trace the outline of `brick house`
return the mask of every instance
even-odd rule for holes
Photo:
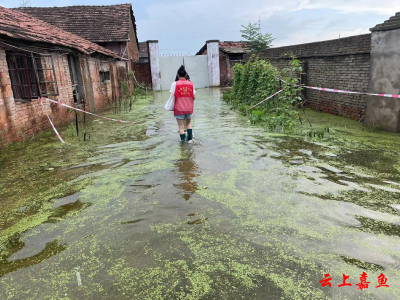
[[[71,105],[81,105],[85,99],[85,109],[92,111],[100,110],[120,96],[119,81],[125,77],[127,71],[125,64],[116,53],[69,32],[63,30],[19,11],[0,7],[0,145],[15,141],[19,141],[32,136],[36,132],[42,131],[50,127],[46,114],[46,111],[57,125],[68,121],[75,117],[68,110],[55,104],[45,103],[44,109],[40,102],[39,97],[47,97]]]
[[[246,42],[220,41],[219,44],[219,53],[220,75],[220,86],[226,86],[230,85],[233,78],[233,67],[235,64],[243,61],[244,54],[251,52],[246,48],[247,46]],[[197,53],[196,55],[207,55],[207,44],[205,44]]]
[[[121,4],[119,5],[97,6],[79,6],[57,7],[36,7],[16,8],[18,10],[31,15],[36,18],[44,21],[102,46],[133,62],[139,62],[139,45],[137,37],[137,32],[136,23],[132,8],[132,4]]]

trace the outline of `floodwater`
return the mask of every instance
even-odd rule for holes
[[[219,89],[198,90],[195,109],[194,126],[195,143],[181,145],[172,113],[162,109],[168,94],[156,94],[154,99],[143,99],[134,105],[132,112],[118,114],[119,118],[132,121],[133,125],[90,120],[84,129],[90,132],[90,141],[76,140],[73,127],[59,128],[68,145],[62,146],[52,131],[45,132],[22,144],[13,145],[0,151],[0,201],[2,208],[0,223],[0,299],[400,299],[400,197],[399,146],[375,139],[384,133],[372,133],[372,145],[356,139],[346,143],[341,139],[323,140],[273,134],[251,124],[221,101]],[[363,272],[367,274],[368,289],[359,290],[357,285]],[[376,288],[381,272],[387,279],[387,287]],[[330,275],[332,287],[320,285],[325,273]],[[338,287],[343,283],[343,274],[350,277],[345,281],[353,286]],[[338,130],[332,136],[349,135]]]

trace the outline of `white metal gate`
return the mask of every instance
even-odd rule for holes
[[[170,56],[160,57],[161,88],[161,90],[169,90],[173,81],[174,81],[178,70],[180,66],[184,64],[187,72],[189,75],[193,83],[195,88],[202,88],[209,87],[208,68],[207,55],[199,55],[197,56]]]

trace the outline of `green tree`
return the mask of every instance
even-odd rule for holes
[[[243,29],[239,31],[242,33],[242,36],[248,44],[248,49],[254,51],[259,51],[267,49],[271,47],[272,46],[271,44],[274,39],[271,34],[267,33],[268,34],[262,34],[260,31],[260,26],[256,23],[249,23],[249,25],[247,26],[242,25]]]

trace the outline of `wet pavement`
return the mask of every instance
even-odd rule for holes
[[[38,136],[30,143],[16,145],[1,151],[0,200],[4,208],[0,220],[0,299],[400,299],[400,198],[399,145],[391,139],[391,145],[376,140],[380,133],[370,136],[368,141],[320,140],[274,134],[252,125],[222,102],[220,89],[198,90],[193,124],[195,139],[193,144],[180,143],[176,122],[171,113],[162,109],[168,94],[156,94],[154,99],[143,99],[135,104],[132,112],[119,115],[121,119],[133,121],[133,125],[93,121],[83,130],[90,130],[90,142],[75,141],[73,127],[60,128],[60,132],[69,145],[61,146],[51,130]],[[368,289],[359,290],[357,285],[363,272],[367,274]],[[386,276],[389,287],[376,288],[381,273]],[[320,285],[325,273],[330,275],[332,287]],[[343,274],[350,277],[345,281],[353,286],[338,287],[343,283]],[[349,136],[338,129],[336,135]]]

